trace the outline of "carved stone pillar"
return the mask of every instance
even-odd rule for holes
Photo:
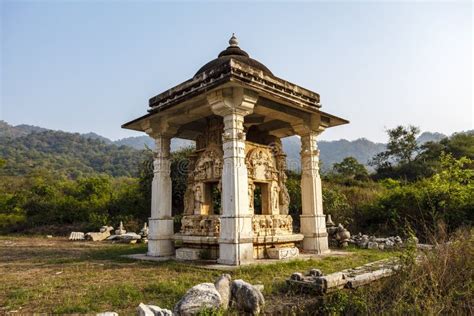
[[[224,123],[224,131],[222,137],[224,156],[224,162],[222,176],[222,206],[221,225],[219,243],[219,263],[230,265],[239,265],[253,260],[253,243],[252,214],[249,209],[248,184],[248,177],[245,159],[245,136],[243,124],[244,116],[252,112],[256,99],[253,94],[247,93],[241,88],[231,88],[214,92],[207,97],[214,113],[223,117]]]
[[[165,257],[174,255],[173,227],[172,208],[171,202],[172,200],[172,183],[170,175],[170,138],[161,134],[157,135],[152,135],[155,141],[156,146],[153,163],[154,169],[154,176],[152,181],[151,202],[151,216],[149,220],[148,251],[147,255],[152,256]]]
[[[325,216],[323,213],[323,207],[321,181],[319,171],[319,150],[317,146],[317,135],[320,134],[311,130],[301,134],[301,167],[302,171],[301,180],[302,210],[301,221],[301,232],[304,236],[303,243],[303,247],[305,251],[317,253],[324,253],[329,251],[328,244],[328,236],[325,223]]]

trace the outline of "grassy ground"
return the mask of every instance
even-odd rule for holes
[[[203,282],[213,282],[222,272],[206,270],[193,265],[175,262],[145,262],[122,258],[121,255],[146,252],[146,246],[84,242],[70,242],[63,238],[21,237],[0,237],[0,314],[10,311],[57,313],[87,313],[113,311],[123,314],[133,314],[138,304],[142,302],[172,309],[174,305],[187,290],[194,285]],[[303,272],[311,268],[320,268],[325,274],[396,255],[392,252],[351,249],[348,256],[327,257],[316,260],[282,262],[275,264],[244,267],[230,273],[234,279],[240,278],[251,283],[262,283],[265,287],[264,294],[267,301],[267,311],[271,312],[299,304],[303,297],[297,293],[288,294],[283,291],[285,279],[295,271]]]

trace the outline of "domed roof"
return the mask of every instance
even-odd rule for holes
[[[195,75],[196,76],[206,71],[211,69],[216,68],[228,62],[232,58],[251,66],[260,70],[268,74],[273,75],[271,71],[264,65],[258,61],[253,59],[249,57],[249,55],[238,46],[238,41],[234,34],[229,41],[229,47],[225,50],[220,53],[217,58],[209,62],[200,68]]]

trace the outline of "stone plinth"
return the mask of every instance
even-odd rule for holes
[[[298,257],[299,253],[299,249],[296,247],[286,247],[282,248],[271,248],[267,249],[267,252],[268,258],[273,259],[285,259],[294,258]]]

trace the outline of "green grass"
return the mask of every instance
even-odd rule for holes
[[[174,305],[190,287],[203,282],[213,282],[223,272],[205,269],[196,265],[172,261],[165,262],[139,261],[121,257],[126,254],[141,253],[146,252],[146,245],[136,245],[70,242],[56,239],[48,240],[28,237],[6,238],[0,237],[0,306],[0,313],[20,309],[24,312],[63,313],[87,313],[113,311],[124,314],[133,314],[140,302],[157,305],[161,307],[172,309]],[[242,279],[253,284],[260,283],[265,285],[264,293],[268,305],[278,304],[286,279],[294,272],[304,272],[312,268],[320,268],[325,274],[396,255],[394,252],[348,249],[349,255],[325,258],[316,260],[299,260],[270,264],[246,266],[227,273],[231,274],[233,279]],[[6,240],[15,242],[14,246],[4,247]]]

